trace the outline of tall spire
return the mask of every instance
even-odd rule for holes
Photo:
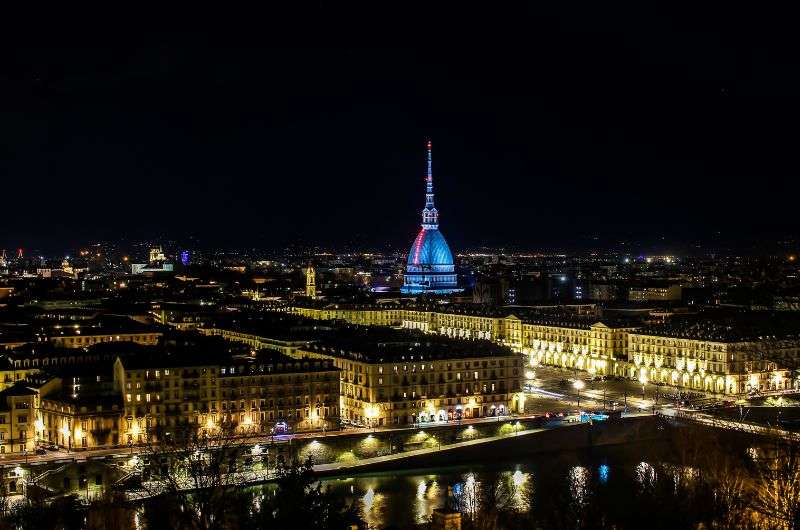
[[[438,229],[438,212],[434,205],[433,181],[432,170],[432,144],[429,139],[427,142],[427,165],[426,188],[426,200],[425,207],[422,212],[422,227],[425,229]]]

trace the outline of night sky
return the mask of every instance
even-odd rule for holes
[[[474,9],[455,3],[431,12],[423,5],[392,11],[321,4],[295,12],[129,14],[96,13],[74,25],[56,17],[8,40],[0,65],[0,246],[59,249],[101,238],[197,237],[203,245],[275,247],[294,242],[304,244],[408,247],[418,229],[424,198],[424,143],[433,140],[434,175],[441,228],[454,250],[487,245],[528,249],[645,246],[759,240],[797,235],[799,102],[796,19],[785,12],[732,11],[730,5],[687,9],[644,8],[563,12]]]

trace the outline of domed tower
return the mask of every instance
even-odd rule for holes
[[[438,212],[434,204],[432,168],[432,146],[429,140],[427,146],[427,162],[426,195],[425,207],[422,211],[422,222],[421,229],[410,249],[407,260],[406,272],[401,292],[408,294],[419,294],[428,293],[445,294],[459,291],[451,252],[444,237],[438,229]]]

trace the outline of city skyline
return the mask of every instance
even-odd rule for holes
[[[6,17],[0,78],[0,529],[402,529],[423,530],[796,528],[800,518],[800,237],[795,123],[800,121],[796,18],[761,5],[660,5],[509,3],[361,3],[320,1],[310,4],[158,6],[43,7],[30,17]]]

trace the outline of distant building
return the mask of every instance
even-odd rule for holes
[[[163,263],[163,262],[159,264],[131,264],[131,274],[136,275],[152,273],[174,272],[174,265],[170,263]]]
[[[497,278],[481,278],[477,280],[473,289],[473,303],[494,306],[517,303],[516,289],[512,284],[511,280],[505,277]]]
[[[654,301],[680,301],[682,297],[682,289],[680,285],[670,285],[668,286],[657,286],[631,287],[629,291],[629,301],[637,302]]]
[[[155,247],[150,249],[150,256],[149,263],[157,263],[162,262],[166,260],[166,258],[161,247]]]
[[[161,247],[153,247],[150,250],[148,263],[131,263],[131,274],[135,275],[146,274],[154,274],[174,271],[174,264],[166,262],[166,257]]]
[[[606,283],[599,283],[591,282],[586,293],[586,298],[597,301],[613,301],[617,299],[617,288],[614,284]]]

